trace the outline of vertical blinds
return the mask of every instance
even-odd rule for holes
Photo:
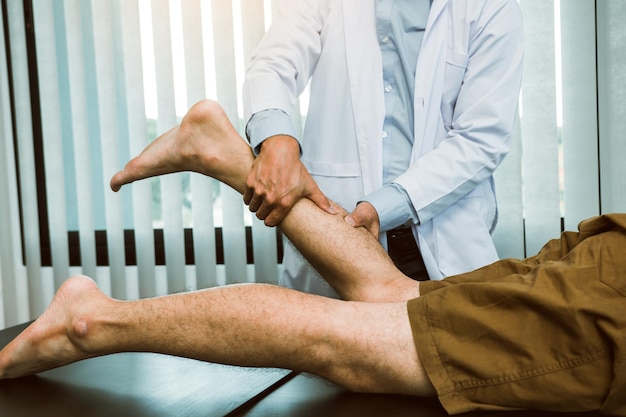
[[[626,143],[624,139],[626,124],[626,77],[624,70],[626,63],[626,30],[623,23],[626,16],[626,2],[615,0],[611,1],[598,1],[597,13],[598,17],[598,27],[603,29],[598,31],[598,60],[600,133],[602,139],[600,149],[600,158],[601,187],[602,191],[601,200],[603,211],[624,211],[626,204]]]
[[[241,197],[229,188],[196,174],[175,174],[136,183],[115,194],[107,188],[110,177],[159,134],[176,125],[189,106],[206,96],[220,101],[236,128],[243,129],[239,99],[245,64],[275,11],[275,2],[259,0],[236,1],[226,0],[92,0],[33,0],[32,9],[40,106],[28,100],[32,85],[28,77],[27,36],[22,2],[6,2],[15,92],[15,116],[22,194],[28,289],[31,317],[41,312],[56,288],[71,274],[82,273],[93,276],[107,292],[118,298],[145,297],[234,282],[276,282],[278,275],[276,233],[245,213]],[[52,268],[41,267],[37,185],[35,178],[31,104],[39,109],[41,117],[47,211]],[[68,231],[78,231],[80,246],[80,268],[70,266]],[[97,260],[96,231],[106,231],[107,267],[101,267]],[[157,266],[155,259],[154,229],[163,230],[165,266]],[[133,233],[137,266],[127,266],[125,247],[130,229]],[[194,265],[186,264],[185,229],[193,231]],[[222,228],[224,265],[216,265],[216,227]],[[246,226],[252,229],[254,266],[247,266]],[[3,177],[15,181],[14,169],[3,168]],[[4,104],[3,115],[10,116],[10,104]],[[19,227],[15,238],[4,242],[19,242]],[[10,99],[3,87],[3,100]]]
[[[10,223],[17,218],[17,200],[7,197],[16,195],[15,183],[4,171],[15,170],[12,142],[7,140],[0,140],[0,196],[6,196],[0,200],[0,285],[3,293],[15,294],[17,282],[13,276],[13,272],[16,268],[16,249],[12,246],[17,240],[14,236],[16,232]],[[12,138],[10,114],[6,109],[10,107],[8,91],[9,84],[7,67],[4,31],[0,31],[0,138]],[[4,308],[0,309],[0,323],[6,323],[5,311],[16,311],[18,306],[14,297],[6,299],[2,296],[0,303]],[[3,10],[0,8],[0,21],[3,21]]]
[[[626,44],[623,38],[624,29],[615,22],[611,24],[601,21],[596,24],[595,14],[596,2],[592,0],[558,1],[520,0],[525,22],[525,65],[520,107],[520,121],[512,150],[496,173],[500,220],[494,236],[501,257],[518,257],[535,254],[547,240],[557,235],[563,227],[573,231],[581,220],[603,212],[624,210],[624,204],[608,209],[600,205],[599,147],[605,146],[623,157],[622,145],[614,142],[618,136],[608,135],[598,136],[598,100],[618,106],[619,102],[608,96],[597,92],[596,77],[604,78],[611,86],[624,85],[624,78],[609,80],[602,76],[607,63],[601,59],[596,63],[596,35],[601,49],[605,43],[601,37],[620,38],[622,50]],[[599,10],[611,3],[616,10],[614,15],[624,17],[624,4],[618,1],[598,2]],[[622,182],[611,191],[625,194],[626,188]],[[609,183],[622,180],[611,174],[602,178]]]
[[[189,106],[206,96],[221,102],[234,125],[243,133],[242,111],[239,99],[245,65],[276,11],[279,0],[37,0],[27,1],[3,1],[0,52],[0,195],[9,196],[0,200],[0,259],[2,319],[6,326],[34,318],[47,305],[55,289],[67,276],[81,272],[94,277],[105,291],[119,298],[138,298],[236,282],[275,282],[281,266],[277,264],[276,234],[247,213],[237,192],[200,175],[183,173],[138,182],[116,194],[109,190],[108,179],[155,137],[176,124]],[[580,220],[602,212],[626,211],[626,144],[621,137],[626,119],[624,65],[626,4],[620,0],[576,0],[570,1],[520,0],[526,27],[526,56],[524,82],[512,151],[495,174],[501,215],[494,237],[501,257],[520,257],[532,254],[564,227],[572,230]],[[52,267],[42,266],[40,228],[49,233]],[[68,248],[72,238],[68,231],[79,235],[80,266],[73,266]],[[162,230],[166,265],[157,265],[155,230]],[[246,232],[251,232],[254,264],[247,265]],[[223,236],[224,265],[217,265],[217,234]],[[126,247],[133,238],[135,262],[129,266]],[[31,38],[23,16],[31,13],[35,31]],[[41,219],[37,205],[45,189],[45,214]],[[45,184],[37,183],[37,171],[45,165]],[[36,160],[38,136],[43,143],[42,161]],[[106,245],[106,266],[101,265],[101,245]],[[192,266],[185,261],[191,251],[195,260]],[[193,237],[193,249],[188,248],[190,230]]]

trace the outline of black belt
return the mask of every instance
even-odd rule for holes
[[[386,232],[387,236],[388,252],[395,265],[406,275],[416,280],[423,281],[429,279],[427,271],[420,251],[415,241],[411,228],[407,227],[401,227]]]

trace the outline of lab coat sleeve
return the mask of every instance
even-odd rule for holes
[[[300,143],[291,120],[287,114],[281,110],[273,109],[269,109],[254,114],[250,119],[246,127],[246,135],[255,155],[259,154],[261,145],[265,139],[278,135],[285,135],[290,136],[296,140],[300,146]]]
[[[282,2],[277,16],[254,52],[246,74],[243,90],[244,117],[246,124],[255,113],[269,109],[279,109],[291,116],[297,98],[306,86],[315,66],[321,50],[321,36],[327,0],[290,0]]]
[[[521,84],[523,57],[523,28],[519,6],[515,0],[495,0],[486,2],[478,18],[469,25],[467,57],[460,57],[460,65],[465,58],[467,63],[456,101],[451,107],[451,114],[446,114],[449,109],[442,105],[441,123],[446,136],[435,140],[437,145],[414,160],[408,170],[395,181],[407,190],[421,223],[425,222],[441,213],[490,177],[510,149],[510,138],[515,121]],[[449,58],[445,66],[455,65]],[[459,58],[452,50],[452,58]]]

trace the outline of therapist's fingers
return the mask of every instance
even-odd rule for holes
[[[291,206],[287,209],[283,207],[277,207],[273,209],[266,205],[262,204],[260,208],[256,212],[256,217],[264,221],[265,226],[271,227],[278,226],[286,216],[291,208]]]
[[[250,211],[255,213],[257,217],[270,227],[278,225],[296,202],[303,196],[304,187],[301,178],[301,170],[302,164],[299,160],[298,145],[291,137],[288,143],[295,143],[295,151],[279,147],[275,148],[268,147],[264,144],[261,152],[255,160],[246,181],[246,187],[243,197],[244,203],[248,205]],[[276,143],[268,139],[269,143]]]
[[[321,209],[330,214],[337,214],[338,210],[319,188],[304,166],[302,166],[300,177],[300,187],[294,187],[291,191],[272,203],[266,199],[259,206],[256,210],[256,214],[258,218],[263,220],[266,225],[271,227],[279,225],[300,198],[306,198],[310,200]]]
[[[246,205],[250,206],[252,199],[254,195],[254,192],[252,188],[246,187],[245,191],[243,195],[243,200]]]
[[[262,198],[260,196],[254,195],[253,196],[249,198],[248,202],[247,202],[249,210],[254,213],[258,211],[258,210],[261,206],[263,202]],[[245,198],[244,201],[245,203]]]
[[[330,214],[337,214],[337,211],[331,202],[327,197],[321,190],[311,176],[307,172],[305,178],[305,189],[304,196],[312,201],[321,209]]]
[[[354,227],[363,227],[369,231],[377,239],[380,232],[380,226],[378,214],[375,208],[369,202],[360,202],[350,215],[345,216],[344,221]]]

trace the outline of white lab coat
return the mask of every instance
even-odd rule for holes
[[[498,215],[492,174],[510,148],[510,134],[514,124],[521,81],[523,50],[523,31],[520,8],[516,0],[433,0],[416,69],[415,96],[415,137],[409,169],[395,181],[406,189],[420,220],[413,230],[432,280],[478,268],[498,259],[491,235]],[[244,107],[247,119],[260,110],[275,108],[291,113],[297,98],[311,78],[310,104],[302,140],[303,162],[326,195],[350,210],[362,196],[382,186],[382,133],[384,110],[381,55],[375,28],[375,0],[286,0],[281,3],[282,10],[254,54],[244,88]],[[288,245],[285,254],[283,285],[311,292],[332,294],[321,280],[310,276]],[[383,233],[381,243],[386,244]]]

